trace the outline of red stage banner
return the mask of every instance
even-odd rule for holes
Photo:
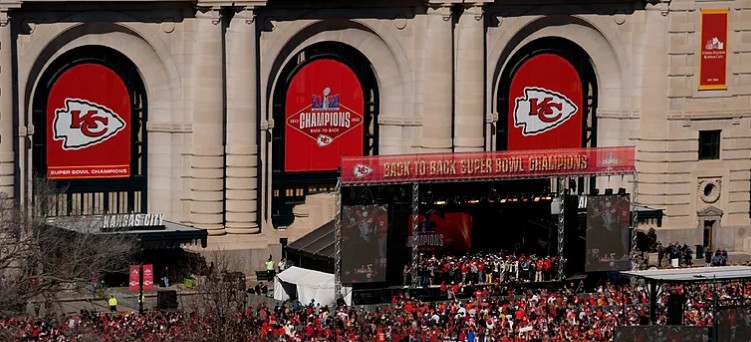
[[[444,252],[460,253],[468,251],[472,248],[472,235],[473,219],[471,214],[464,212],[457,212],[439,213],[431,211],[418,217],[418,250],[431,253]],[[408,220],[408,230],[407,247],[412,248],[414,243],[413,239],[414,235],[413,228],[413,218],[410,216]]]
[[[363,152],[364,130],[363,126],[364,98],[361,84],[357,76],[347,65],[332,59],[318,59],[304,66],[293,78],[287,90],[285,106],[285,117],[284,168],[286,172],[329,171],[336,170],[341,157],[346,156],[361,156]]]
[[[727,44],[728,30],[728,9],[703,9],[701,12],[701,27],[700,40],[701,51],[700,55],[699,90],[722,90],[727,89],[726,74],[727,76],[727,54],[728,48]]]
[[[152,290],[154,285],[154,280],[153,265],[151,264],[146,264],[144,265],[143,266],[143,289],[146,290]]]
[[[574,176],[631,173],[635,171],[635,147],[606,147],[594,148],[518,151],[475,152],[444,154],[425,154],[347,157],[342,157],[342,184],[405,183],[428,181],[444,181],[537,178],[556,176]]]
[[[509,92],[509,104],[507,134],[507,150],[529,150],[559,148],[582,148],[583,108],[583,96],[580,76],[572,64],[558,54],[542,53],[526,60],[518,69],[512,79]]]
[[[128,287],[130,291],[138,291],[139,289],[140,277],[140,266],[138,265],[132,265],[130,266],[129,277],[129,287]]]
[[[93,63],[83,63],[69,68],[59,76],[50,90],[47,106],[47,143],[46,154],[48,179],[126,178],[130,176],[131,146],[131,108],[129,91],[120,76],[108,67]]]

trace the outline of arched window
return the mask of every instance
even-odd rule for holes
[[[596,76],[589,56],[583,49],[571,41],[557,37],[544,37],[536,40],[526,45],[513,55],[502,72],[497,97],[497,108],[500,117],[495,129],[497,150],[544,149],[558,148],[596,147],[597,122],[596,117],[598,93]],[[595,187],[594,182],[590,182],[590,187]],[[579,191],[585,190],[581,186]]]
[[[147,211],[147,136],[145,126],[147,119],[147,105],[145,87],[136,67],[126,56],[115,50],[101,46],[84,46],[72,50],[59,57],[47,68],[39,82],[33,100],[33,122],[35,129],[33,139],[33,170],[35,176],[49,180],[62,192],[55,202],[56,206],[52,215],[72,215],[141,212]]]
[[[289,226],[293,221],[292,209],[294,205],[304,203],[306,195],[332,191],[335,187],[340,156],[353,155],[376,155],[378,151],[378,126],[376,121],[378,110],[378,88],[371,64],[364,55],[351,46],[336,42],[324,42],[312,45],[299,53],[284,67],[273,95],[273,114],[274,120],[272,162],[272,189],[271,216],[274,227]]]

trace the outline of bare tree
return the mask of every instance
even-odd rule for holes
[[[186,341],[244,341],[253,340],[254,329],[249,329],[250,317],[246,317],[245,312],[247,301],[245,289],[245,277],[240,271],[241,262],[224,251],[216,251],[209,260],[210,266],[206,267],[198,266],[193,269],[202,269],[202,273],[196,287],[197,293],[188,297],[181,298],[183,309],[197,318],[199,323],[194,325],[190,333],[180,336]]]
[[[135,240],[124,234],[103,233],[97,220],[93,218],[75,217],[49,217],[60,193],[51,182],[37,179],[34,183],[33,197],[24,203],[33,203],[33,206],[23,205],[16,199],[0,194],[0,314],[7,315],[17,314],[25,311],[30,300],[42,301],[52,304],[65,291],[80,291],[100,273],[125,271],[135,249]]]

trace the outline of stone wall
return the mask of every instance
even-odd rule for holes
[[[751,0],[713,2],[685,0],[642,2],[610,1],[573,6],[564,1],[518,5],[489,0],[456,2],[444,0],[369,3],[367,8],[355,8],[348,2],[329,1],[312,10],[297,2],[237,1],[231,8],[218,1],[153,2],[135,5],[123,1],[96,4],[56,2],[47,6],[34,1],[0,2],[0,140],[0,192],[27,194],[31,177],[32,100],[40,76],[55,58],[79,45],[104,45],[122,52],[136,64],[147,88],[149,119],[148,191],[150,212],[164,212],[168,218],[208,229],[212,235],[258,233],[275,229],[264,213],[270,204],[270,129],[283,123],[273,122],[271,98],[285,64],[304,48],[321,41],[338,41],[360,50],[370,62],[379,86],[379,144],[380,154],[493,150],[496,142],[491,128],[500,120],[496,106],[501,72],[515,52],[535,39],[552,36],[567,39],[583,48],[591,59],[598,84],[598,146],[636,145],[640,204],[665,209],[666,217],[659,234],[666,240],[697,242],[702,238],[697,214],[711,205],[723,211],[716,242],[733,249],[746,248],[751,180],[751,105]],[[730,8],[728,91],[698,92],[699,9],[709,6]],[[722,129],[721,160],[697,161],[699,130]],[[702,199],[699,184],[706,179],[720,180],[719,198],[710,204]],[[312,210],[293,229],[309,230],[330,216],[317,210]],[[600,186],[631,188],[632,178],[600,180]],[[18,113],[16,128],[9,113]],[[223,114],[227,119],[226,131],[222,129]],[[276,239],[262,233],[257,239]],[[222,79],[223,62],[228,73]]]

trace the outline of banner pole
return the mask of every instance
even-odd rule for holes
[[[139,309],[139,314],[143,314],[144,313],[143,302],[144,294],[143,296],[144,291],[143,276],[144,269],[143,260],[142,260],[139,266],[140,270],[139,271],[139,295],[138,299]]]
[[[342,204],[341,201],[341,191],[342,185],[341,168],[340,168],[336,183],[335,192],[335,250],[334,275],[335,275],[335,298],[338,299],[343,296],[342,293],[341,266],[342,253],[341,246],[342,235],[341,228],[342,228],[341,221],[342,210],[341,209]]]
[[[418,231],[419,225],[418,221],[419,215],[419,183],[415,182],[412,185],[412,201],[411,205],[412,213],[412,257],[411,284],[413,288],[417,288],[419,285],[419,280],[418,278],[419,274],[418,270],[419,262],[419,245],[418,247],[419,239]]]

